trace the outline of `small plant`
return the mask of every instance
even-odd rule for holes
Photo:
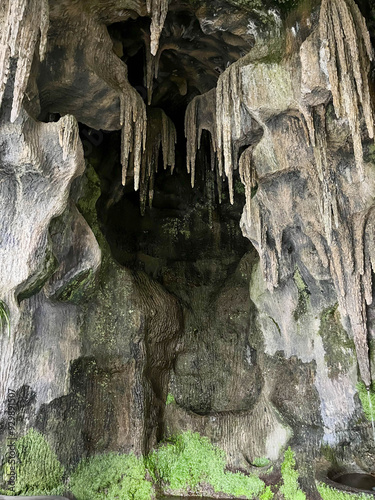
[[[16,441],[15,446],[17,454],[16,477],[14,492],[17,495],[35,495],[56,494],[61,493],[62,487],[62,480],[64,469],[60,462],[43,435],[32,429],[27,434]],[[10,468],[8,462],[3,466],[4,478],[7,482],[7,474]]]
[[[375,395],[372,385],[371,387],[369,392],[368,392],[364,383],[360,382],[356,386],[363,410],[366,417],[369,421],[375,420]]]
[[[187,431],[172,438],[158,449],[153,451],[147,459],[147,465],[155,481],[160,481],[164,487],[179,492],[188,490],[199,494],[201,485],[210,485],[217,493],[221,492],[238,497],[243,496],[250,499],[260,495],[264,489],[264,484],[257,476],[246,476],[241,473],[225,472],[226,461],[225,452],[211,443],[209,439],[198,434]]]
[[[323,499],[324,500],[368,500],[373,499],[373,495],[359,494],[353,494],[344,492],[331,488],[327,485],[323,483],[318,483],[317,486],[319,492]]]
[[[294,453],[289,446],[284,455],[284,460],[281,466],[281,471],[283,483],[280,489],[280,493],[284,495],[285,500],[306,500],[306,496],[304,492],[299,488],[298,479],[298,471],[295,470],[295,462]]]
[[[270,460],[266,457],[255,457],[252,463],[253,466],[258,467],[264,467],[269,465],[270,464]]]
[[[261,499],[259,500],[272,500],[274,498],[274,494],[271,489],[270,486],[267,486],[265,490],[259,498]]]
[[[9,310],[6,304],[1,300],[0,301],[0,322],[1,328],[2,330],[5,326],[7,329],[9,337],[11,332],[10,329],[10,315]]]
[[[122,455],[115,453],[107,453],[82,460],[74,471],[70,479],[69,486],[70,489],[78,500],[103,500],[103,498],[110,500],[150,500],[153,495],[153,488],[151,482],[146,479],[146,470],[143,458],[137,458],[134,454],[126,455]]]
[[[168,405],[176,403],[175,398],[172,393],[168,393],[166,401],[166,405]]]

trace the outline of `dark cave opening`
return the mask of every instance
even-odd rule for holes
[[[197,153],[196,181],[194,189],[190,185],[190,177],[186,170],[186,142],[184,130],[184,117],[187,105],[194,97],[215,87],[219,74],[232,62],[242,56],[251,45],[251,41],[234,36],[230,40],[223,33],[204,34],[191,6],[181,4],[169,10],[160,43],[158,63],[159,70],[153,81],[152,108],[161,108],[175,125],[177,136],[174,173],[163,169],[161,152],[159,156],[152,208],[147,207],[143,216],[140,212],[140,193],[134,191],[132,174],[128,168],[128,178],[125,186],[121,186],[121,167],[120,162],[121,132],[105,132],[91,131],[85,125],[81,125],[81,137],[84,143],[90,143],[85,150],[86,159],[95,169],[100,179],[102,193],[97,205],[99,221],[110,246],[112,254],[120,264],[138,270],[144,270],[165,285],[169,280],[163,275],[171,274],[167,269],[182,262],[190,262],[192,266],[199,259],[216,259],[224,253],[229,256],[233,266],[252,246],[241,234],[239,223],[245,201],[244,190],[236,170],[235,175],[235,204],[230,206],[227,190],[227,181],[223,180],[221,204],[218,198],[218,188],[216,176],[210,170],[211,155],[208,131],[203,130],[201,148]],[[116,52],[127,66],[129,81],[147,104],[147,90],[146,85],[147,63],[146,57],[150,19],[139,17],[107,27]],[[101,136],[100,145],[90,142],[90,136]]]

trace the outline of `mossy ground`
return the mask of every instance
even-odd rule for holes
[[[290,447],[285,452],[281,469],[282,481],[281,485],[265,486],[263,481],[255,475],[249,475],[239,472],[230,472],[226,470],[226,457],[224,451],[211,443],[209,439],[188,431],[175,436],[162,444],[145,458],[111,452],[82,460],[63,482],[64,469],[44,437],[39,433],[32,429],[16,442],[18,460],[15,492],[0,490],[0,494],[41,495],[60,495],[69,488],[78,500],[150,500],[155,497],[155,491],[178,495],[194,494],[203,495],[208,493],[248,499],[272,500],[277,489],[285,500],[306,500],[306,496],[299,486],[294,454]],[[373,497],[365,494],[355,495],[333,489],[322,483],[318,483],[318,488],[323,500],[364,500]],[[3,481],[7,481],[9,464],[5,463],[2,468]],[[270,463],[267,458],[263,457],[255,461],[262,467]]]
[[[14,487],[14,493],[20,495],[33,495],[56,494],[61,493],[62,489],[62,478],[64,473],[64,469],[44,437],[32,428],[27,434],[16,441],[15,446],[17,454],[16,465],[16,479]],[[2,468],[2,478],[4,483],[8,483],[12,465],[7,461]],[[6,494],[7,490],[0,490],[0,492]],[[12,494],[12,490],[7,493]]]
[[[298,472],[295,468],[295,461],[294,454],[290,447],[285,451],[284,457],[284,461],[281,467],[281,471],[283,482],[282,486],[280,488],[280,492],[283,496],[285,500],[306,500],[306,496],[304,492],[300,489],[298,482]]]
[[[237,497],[256,498],[266,492],[263,482],[257,476],[248,476],[239,472],[235,473],[225,471],[226,459],[224,451],[212,444],[208,438],[202,437],[197,433],[188,431],[170,439],[150,454],[146,460],[147,466],[154,480],[160,482],[163,489],[168,489],[174,494],[180,494],[185,491],[201,494],[205,487],[212,488],[215,493],[223,493]]]
[[[226,457],[224,451],[212,444],[208,438],[202,437],[197,433],[186,432],[174,437],[154,451],[147,458],[115,453],[107,453],[82,460],[63,482],[64,469],[44,437],[39,433],[32,429],[16,442],[17,456],[17,477],[15,493],[25,495],[45,495],[60,494],[66,489],[71,490],[78,500],[149,500],[155,496],[155,488],[160,489],[166,488],[183,494],[187,492],[201,492],[205,487],[235,497],[258,498],[265,500],[273,498],[273,492],[256,476],[234,473],[226,471]],[[7,481],[8,464],[3,464],[3,481]]]
[[[149,500],[153,495],[153,485],[146,478],[146,470],[143,458],[138,458],[134,455],[122,455],[114,453],[101,454],[88,459],[81,461],[71,476],[68,486],[78,500],[101,500],[105,498],[109,500]]]

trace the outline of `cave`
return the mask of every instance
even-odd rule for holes
[[[151,500],[170,497],[308,500],[372,498],[375,469],[375,310],[374,306],[375,234],[374,58],[375,6],[367,0],[0,0],[0,498],[48,498],[78,500]]]

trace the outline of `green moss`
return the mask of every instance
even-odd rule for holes
[[[104,497],[109,500],[148,500],[152,498],[153,494],[153,487],[150,481],[146,480],[146,470],[143,458],[137,458],[134,454],[126,455],[122,455],[114,453],[101,454],[88,459],[82,460],[73,473],[68,486],[78,500],[103,500]]]
[[[267,486],[264,492],[263,492],[259,498],[261,499],[259,500],[271,500],[274,498],[274,494],[271,489],[270,486]]]
[[[369,421],[375,420],[375,393],[374,388],[372,383],[369,394],[364,383],[361,382],[357,384],[357,389],[358,393],[364,413],[366,417]]]
[[[9,310],[6,304],[1,300],[0,301],[0,324],[1,330],[7,329],[6,330],[7,332],[10,337],[10,315]]]
[[[238,194],[244,195],[245,193],[245,188],[241,181],[240,181],[236,179],[234,185],[235,193]]]
[[[331,488],[323,483],[318,483],[317,486],[319,492],[323,499],[324,500],[360,500],[373,499],[373,495],[359,494],[353,494],[344,492]]]
[[[275,320],[275,319],[270,316],[268,316],[274,324],[275,325],[280,336],[282,335],[280,327],[276,321]]]
[[[333,465],[337,465],[338,462],[337,461],[336,454],[335,450],[328,445],[324,445],[322,446],[321,447],[321,452],[324,457]]]
[[[173,395],[174,394],[169,393],[167,396],[166,403],[166,405],[168,405],[176,403],[175,399]]]
[[[298,291],[298,301],[297,306],[293,314],[295,321],[298,321],[302,315],[304,315],[307,311],[309,303],[309,299],[310,293],[307,287],[297,266],[294,273],[294,281],[297,287]]]
[[[295,470],[295,462],[294,453],[289,446],[284,455],[284,460],[281,466],[281,471],[283,482],[282,486],[280,488],[280,493],[284,496],[285,500],[306,500],[306,496],[304,492],[299,488],[298,479],[298,471]]]
[[[19,439],[15,443],[15,447],[17,451],[16,468],[16,477],[14,493],[20,495],[33,495],[56,494],[61,493],[63,487],[62,480],[64,469],[58,460],[56,455],[52,450],[43,435],[32,429],[27,434]],[[12,463],[7,462],[3,468],[3,478],[5,482],[9,481]]]
[[[174,437],[150,454],[147,460],[147,464],[151,474],[155,480],[161,481],[162,486],[170,489],[177,493],[188,490],[200,494],[200,487],[207,485],[211,486],[217,493],[221,492],[238,497],[243,496],[250,499],[258,496],[264,492],[264,484],[258,477],[245,475],[241,473],[225,472],[226,460],[224,451],[212,444],[208,438],[202,437],[197,433],[188,431]]]
[[[264,457],[257,457],[252,461],[252,465],[256,466],[257,467],[264,467],[269,465],[270,464],[270,460],[268,458]]]
[[[341,323],[340,315],[338,309],[338,304],[335,305],[324,310],[321,315],[320,327],[318,333],[321,335],[325,352],[325,359],[330,377],[335,378],[341,373],[348,370],[355,360],[354,356],[355,348],[353,340],[349,338]]]
[[[101,194],[100,180],[93,166],[88,161],[86,164],[86,170],[84,174],[83,196],[79,200],[77,204],[78,209],[88,223],[96,238],[102,251],[109,253],[108,245],[100,228],[97,216],[96,204]]]
[[[373,143],[372,143],[368,145],[366,153],[364,158],[366,162],[373,163],[375,163],[375,144]]]
[[[82,298],[86,296],[90,288],[94,288],[94,275],[91,269],[81,272],[65,286],[60,289],[56,294],[55,299],[62,301],[72,302],[74,303],[79,302]]]

